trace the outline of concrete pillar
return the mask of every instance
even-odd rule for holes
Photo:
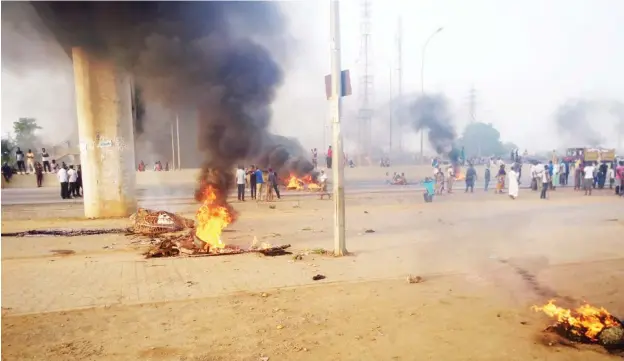
[[[76,94],[77,112],[84,197],[85,217],[90,218],[121,217],[128,216],[134,212],[137,204],[135,191],[136,173],[134,154],[134,144],[130,77],[121,71],[110,61],[99,59],[80,48],[72,48]]]

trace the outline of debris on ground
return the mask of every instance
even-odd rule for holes
[[[375,233],[375,230],[371,229],[365,229],[364,233]]]
[[[129,230],[126,228],[104,228],[100,229],[54,229],[34,230],[30,230],[19,232],[13,232],[1,233],[1,237],[19,237],[42,236],[55,236],[70,237],[92,235],[107,234],[122,233],[127,234]]]
[[[49,250],[56,255],[72,255],[76,253],[74,250],[69,250],[61,249],[59,250]]]
[[[315,281],[322,280],[326,278],[326,276],[319,274],[316,275],[311,278]]]
[[[421,276],[417,276],[409,275],[407,277],[407,282],[411,284],[414,283],[420,283],[424,282],[424,280]]]

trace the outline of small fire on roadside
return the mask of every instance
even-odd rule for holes
[[[309,174],[301,178],[296,177],[294,174],[290,174],[286,181],[286,188],[290,190],[303,190],[307,189],[312,191],[320,189],[320,185],[317,184]]]
[[[202,203],[196,213],[196,227],[195,234],[198,239],[205,243],[205,249],[222,249],[226,247],[221,238],[221,234],[226,227],[234,221],[234,211],[226,204],[219,204],[218,199],[223,199],[219,196],[218,191],[212,184],[208,184],[203,187],[200,195]]]
[[[581,306],[575,309],[566,309],[555,305],[555,301],[551,300],[545,306],[532,306],[533,310],[543,312],[557,321],[547,329],[555,332],[573,341],[589,343],[598,343],[604,345],[624,344],[624,331],[622,323],[615,317],[602,307],[598,308],[587,304]]]
[[[459,180],[465,180],[465,173],[464,173],[460,170],[458,170],[457,174],[456,172],[455,180],[461,181]]]

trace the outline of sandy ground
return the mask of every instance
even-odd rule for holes
[[[585,301],[605,307],[613,314],[624,318],[624,265],[622,201],[605,192],[587,198],[568,190],[558,190],[545,202],[532,192],[524,190],[516,201],[490,193],[444,195],[431,204],[424,204],[419,193],[355,196],[347,199],[347,244],[353,255],[337,259],[308,254],[299,262],[288,256],[271,258],[240,256],[195,259],[143,260],[139,255],[142,249],[123,236],[2,238],[2,360],[235,360],[353,360],[614,360],[599,347],[550,345],[541,331],[551,320],[530,310],[530,306],[554,299],[571,306]],[[223,237],[229,243],[247,245],[254,237],[275,244],[291,243],[296,253],[315,248],[332,248],[332,202],[308,199],[279,202],[273,210],[265,204],[235,204],[242,217]],[[38,218],[2,221],[2,232],[39,228],[66,227],[114,227],[127,225],[127,220],[87,220],[63,217],[63,209],[46,206],[39,208]],[[405,279],[408,274],[421,275],[425,282],[411,285]],[[535,276],[536,282],[528,282],[517,269]],[[315,283],[310,276],[319,273],[328,277]],[[54,254],[53,250],[72,250],[68,256]],[[193,205],[181,210],[191,216]],[[8,212],[20,212],[19,207],[12,207]]]

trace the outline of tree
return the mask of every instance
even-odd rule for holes
[[[32,149],[38,142],[38,138],[36,134],[36,130],[43,129],[39,126],[38,126],[35,118],[19,118],[19,120],[13,123],[13,128],[15,135],[15,139],[14,143],[23,150],[28,149]]]
[[[7,136],[6,138],[2,138],[1,141],[2,163],[7,162],[11,164],[13,163],[12,160],[12,153],[15,147],[15,143],[14,143],[13,139]]]
[[[505,149],[500,139],[500,135],[499,131],[495,129],[491,123],[489,124],[478,122],[467,125],[462,136],[458,141],[459,145],[465,147],[465,153],[467,157],[482,156],[501,156],[505,154]]]

